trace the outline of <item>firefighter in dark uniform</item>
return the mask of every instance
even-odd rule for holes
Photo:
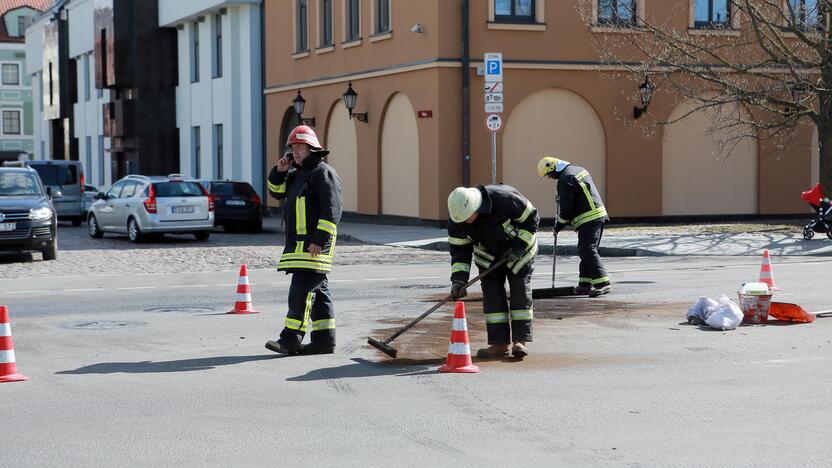
[[[336,171],[322,160],[329,152],[322,147],[313,129],[302,125],[295,128],[289,135],[287,145],[292,149],[272,169],[268,177],[268,188],[272,197],[284,201],[283,213],[286,230],[286,243],[277,270],[292,274],[288,300],[288,311],[283,329],[278,340],[266,342],[266,348],[282,354],[328,354],[334,352],[335,340],[335,317],[326,275],[331,271],[337,235],[336,229],[342,213],[342,185]],[[301,343],[306,332],[311,330],[310,343],[304,346]]]
[[[531,282],[534,258],[538,250],[536,234],[539,223],[539,215],[532,203],[514,188],[508,185],[489,185],[472,188],[459,187],[450,194],[448,204],[451,220],[448,225],[452,272],[451,276],[452,286],[451,294],[454,299],[464,298],[467,293],[463,286],[469,279],[472,258],[482,273],[500,258],[507,257],[509,261],[482,279],[483,302],[489,347],[478,350],[477,356],[486,359],[494,359],[508,356],[510,345],[513,356],[523,358],[528,354],[526,343],[532,341],[532,328],[533,314]],[[510,292],[507,297],[505,286],[507,280]]]
[[[575,294],[597,297],[611,292],[610,281],[598,252],[605,224],[609,218],[599,193],[588,171],[584,168],[553,157],[543,157],[538,165],[539,176],[556,179],[559,208],[559,214],[555,228],[556,233],[563,229],[569,223],[578,232],[578,250],[580,259],[579,270],[579,283]]]

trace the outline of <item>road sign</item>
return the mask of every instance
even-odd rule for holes
[[[503,124],[501,116],[498,114],[490,114],[486,116],[485,124],[488,130],[494,133],[498,132],[502,127]]]
[[[484,91],[486,94],[491,93],[503,93],[503,82],[499,82],[488,82],[484,84]]]
[[[489,83],[494,82],[499,82],[503,81],[502,70],[502,53],[485,53],[484,56],[485,82]]]
[[[487,103],[502,103],[503,101],[503,93],[487,93],[484,97],[484,102]]]
[[[505,110],[504,109],[503,103],[485,103],[485,112],[490,114],[497,113],[501,113]]]

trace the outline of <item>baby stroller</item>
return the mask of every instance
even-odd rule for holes
[[[815,232],[822,233],[826,233],[827,237],[832,239],[832,227],[828,218],[832,212],[832,201],[824,196],[821,185],[817,184],[813,189],[802,193],[801,198],[812,206],[816,213],[816,218],[811,220],[804,226],[803,233],[804,239],[809,240],[814,237]]]

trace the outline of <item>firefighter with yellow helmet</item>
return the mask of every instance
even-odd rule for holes
[[[477,356],[486,359],[495,359],[508,356],[510,351],[514,357],[523,358],[528,354],[526,343],[532,341],[532,326],[533,314],[531,282],[534,258],[538,250],[536,234],[539,223],[539,215],[532,203],[516,189],[508,185],[481,185],[473,188],[458,187],[448,197],[448,207],[451,219],[448,224],[448,238],[452,269],[451,279],[452,283],[451,295],[455,300],[464,297],[467,293],[464,287],[469,278],[472,259],[482,273],[500,258],[507,258],[508,262],[481,279],[485,317],[489,347],[478,350]],[[506,294],[505,282],[509,283],[509,295]]]
[[[605,224],[609,219],[607,211],[589,172],[584,168],[554,157],[543,157],[538,164],[537,170],[540,177],[548,177],[557,180],[557,188],[559,212],[555,227],[556,234],[569,224],[578,232],[578,250],[580,259],[579,272],[579,283],[575,294],[597,297],[611,292],[609,279],[598,251],[602,237]]]

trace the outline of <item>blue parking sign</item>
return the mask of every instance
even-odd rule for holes
[[[486,53],[484,56],[485,82],[500,82],[503,80],[502,73],[502,53]]]

